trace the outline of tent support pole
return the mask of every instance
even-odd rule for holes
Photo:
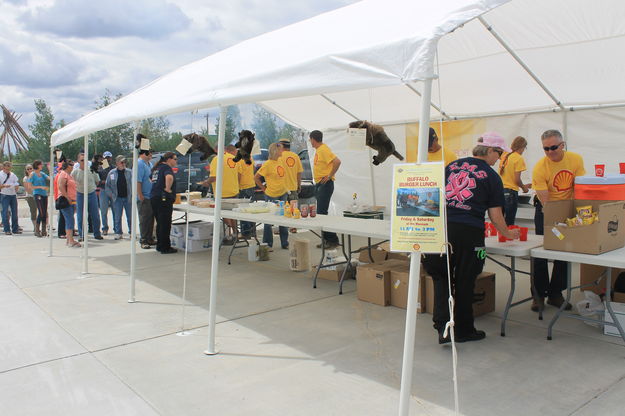
[[[419,281],[421,265],[421,252],[413,252],[410,258],[410,266],[406,318],[401,380],[399,411],[399,416],[408,416],[409,412],[412,381],[417,311],[417,300],[419,297]],[[431,102],[432,78],[424,80],[424,88],[422,98],[421,112],[419,124],[418,157],[417,163],[424,163],[427,159],[427,153],[428,142],[425,138],[429,136],[429,128],[430,106],[426,104]]]
[[[344,112],[350,116],[354,118],[354,120],[361,120],[357,116],[350,112],[348,110],[341,106],[333,100],[328,97],[324,94],[320,94],[320,96]]]
[[[435,104],[431,102],[430,105],[433,108],[440,114],[443,120],[445,120],[449,119],[449,117],[443,110],[442,112],[442,108]],[[403,84],[420,97],[423,97],[421,93],[414,87],[411,85],[407,83]]]
[[[216,180],[214,184],[215,189],[214,196],[215,200],[212,247],[210,285],[209,312],[208,337],[208,346],[205,354],[210,355],[214,355],[218,353],[215,347],[215,334],[217,299],[217,294],[219,265],[220,231],[222,190],[223,184],[224,147],[227,112],[227,107],[221,106],[220,111],[217,156],[217,167]]]
[[[84,148],[83,161],[83,191],[82,224],[82,230],[83,248],[82,255],[83,259],[82,268],[82,275],[88,274],[88,184],[89,182],[88,177],[91,175],[88,164],[88,160],[89,148],[88,150],[89,135],[85,135],[83,147]]]
[[[131,236],[131,252],[130,265],[129,288],[129,303],[135,303],[135,293],[136,261],[136,225],[138,217],[137,212],[137,189],[138,171],[137,167],[138,163],[138,152],[136,140],[136,137],[139,131],[139,121],[135,121],[132,141],[133,147],[131,181],[131,191],[129,196],[131,199],[131,223],[129,232]]]
[[[561,102],[546,86],[537,76],[521,59],[511,48],[486,20],[481,16],[479,16],[478,19],[484,26],[493,36],[506,50],[515,60],[532,78],[540,87],[554,102],[558,106],[563,110],[565,110],[565,108]]]
[[[54,208],[54,179],[55,175],[54,162],[54,147],[52,146],[52,142],[50,142],[50,152],[49,175],[49,179],[50,183],[49,185],[48,208],[48,221],[46,225],[48,230],[49,246],[49,252],[48,256],[51,257],[53,256],[53,230]]]

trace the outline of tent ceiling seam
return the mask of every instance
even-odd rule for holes
[[[521,59],[512,49],[505,41],[483,17],[484,16],[479,16],[478,19],[483,25],[491,34],[508,52],[512,57],[528,74],[554,102],[558,106],[562,109],[565,109],[561,102],[547,87],[527,65]]]

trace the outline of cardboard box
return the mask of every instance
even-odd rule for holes
[[[186,229],[186,225],[187,224],[184,223],[180,224],[172,224],[170,231],[170,236],[175,237],[184,237],[185,235]]]
[[[295,271],[309,271],[311,267],[310,254],[310,244],[309,240],[303,239],[295,239],[290,241],[289,250],[290,258],[289,262],[290,270]]]
[[[212,246],[212,239],[196,240],[188,239],[188,248],[185,244],[185,241],[183,237],[182,242],[182,248],[186,250],[191,253],[205,251],[209,250]]]
[[[614,202],[579,200],[568,200],[564,201],[551,201],[543,207],[545,232],[544,239],[544,249],[591,254],[601,254],[625,246],[625,205],[624,201]],[[598,212],[599,221],[590,225],[571,227],[556,226],[557,223],[565,223],[566,218],[571,218],[576,215],[575,206],[592,205],[594,212]]]
[[[590,284],[596,281],[605,271],[607,267],[601,266],[584,264],[580,264],[580,285]],[[605,293],[607,279],[604,277],[598,285],[594,285],[584,288],[580,288],[580,291],[589,290],[597,294]],[[618,276],[621,272],[625,272],[625,269],[613,268],[612,271],[612,290]]]
[[[336,281],[340,281],[341,276],[345,268],[345,265],[340,265],[333,269],[322,268],[317,275],[318,279],[328,280],[338,282]],[[312,273],[311,277],[314,277],[315,273],[317,269],[317,264],[312,267]],[[348,279],[354,277],[349,273],[344,279]]]
[[[477,278],[475,283],[473,307],[473,315],[476,317],[495,311],[495,274],[490,272],[482,272]],[[434,307],[434,285],[431,276],[425,276],[426,296],[426,300],[425,302],[426,312],[432,314]]]
[[[407,305],[409,278],[409,262],[404,262],[407,264],[391,269],[390,276],[391,285],[390,294],[390,305],[405,309],[406,309]],[[417,309],[417,313],[424,313],[426,305],[425,280],[425,272],[422,266],[419,281],[419,293]]]
[[[207,222],[200,222],[196,223],[189,223],[189,240],[204,240],[212,238],[213,230],[213,223]]]
[[[410,253],[406,252],[391,252],[390,249],[390,242],[385,242],[381,244],[378,247],[387,252],[387,259],[394,259],[408,261],[410,260]]]
[[[182,250],[183,248],[184,237],[180,237],[172,235],[170,235],[170,241],[171,247],[176,248]]]
[[[621,303],[625,300],[625,294],[621,293],[615,295],[615,301],[612,302],[611,303],[611,307],[617,318],[621,326],[621,327],[625,329],[625,303]],[[605,324],[604,327],[604,335],[608,335],[620,337],[621,336],[616,326],[609,325]],[[604,320],[607,322],[613,322],[611,315],[607,312],[607,308],[604,314]],[[617,298],[621,300],[616,301]]]
[[[373,263],[377,263],[385,261],[387,257],[388,252],[378,247],[376,247],[371,249],[371,256],[373,259]],[[364,246],[359,249],[360,250],[358,260],[362,263],[371,263],[371,259],[369,257],[367,246]]]
[[[382,306],[386,306],[390,304],[390,296],[391,292],[390,279],[391,270],[401,267],[406,263],[400,260],[388,260],[383,262],[364,265],[359,266],[357,270],[357,298],[361,300],[377,304]]]

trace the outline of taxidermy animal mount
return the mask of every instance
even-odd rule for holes
[[[349,124],[350,128],[366,128],[366,145],[378,152],[378,154],[373,156],[373,164],[378,165],[384,162],[388,157],[392,155],[396,157],[400,160],[404,160],[403,156],[395,150],[395,145],[387,135],[382,126],[366,121],[356,121]]]

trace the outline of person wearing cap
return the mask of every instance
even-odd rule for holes
[[[137,192],[140,235],[140,244],[143,249],[149,249],[156,244],[153,233],[154,225],[154,215],[152,207],[151,199],[152,179],[151,181],[153,167],[151,162],[152,150],[146,150],[140,149],[137,165]]]
[[[476,341],[485,338],[485,333],[475,328],[472,308],[475,280],[482,271],[484,263],[484,218],[487,210],[490,219],[500,233],[510,239],[519,238],[519,229],[508,230],[502,212],[504,201],[502,180],[492,167],[499,159],[504,150],[508,151],[503,138],[498,133],[484,133],[472,152],[474,156],[459,159],[452,162],[445,167],[445,186],[447,231],[450,257],[449,262],[451,281],[455,303],[454,315],[455,327],[455,340],[459,342]],[[438,332],[438,340],[441,345],[450,341],[449,334],[444,336],[445,326],[450,319],[448,305],[448,278],[447,257],[436,254],[425,255],[423,262],[424,268],[432,277],[434,285],[434,327]]]
[[[428,154],[427,161],[444,161],[445,166],[457,159],[456,155],[452,150],[445,149],[439,144],[439,140],[437,135],[434,129],[431,126],[429,129],[428,150]]]
[[[511,152],[504,153],[501,157],[499,167],[499,173],[502,179],[504,190],[504,197],[505,201],[504,214],[507,225],[514,225],[518,206],[518,192],[521,188],[525,194],[527,193],[531,184],[524,184],[521,179],[521,173],[526,170],[526,165],[522,155],[527,146],[527,141],[523,136],[518,136],[511,142]]]
[[[107,166],[97,170],[101,180],[98,183],[98,188],[99,202],[102,226],[102,235],[107,235],[109,230],[108,219],[109,206],[112,208],[112,202],[105,190],[106,179],[111,170],[115,167],[112,160],[112,153],[109,151],[105,151],[102,156]]]
[[[85,201],[84,190],[84,181],[86,175],[87,181],[87,203],[88,217],[92,225],[95,239],[99,240],[103,239],[100,229],[100,216],[97,204],[96,187],[99,179],[99,175],[90,169],[85,167],[85,157],[84,153],[79,153],[77,159],[78,167],[72,170],[71,175],[76,183],[77,196],[76,200],[77,204],[77,210],[76,214],[77,218],[79,239],[83,241],[85,237],[83,233],[83,205]]]
[[[327,215],[331,198],[334,190],[334,185],[335,175],[339,168],[341,163],[340,159],[337,157],[323,141],[323,136],[322,132],[318,130],[314,130],[309,135],[311,145],[315,150],[315,154],[313,162],[313,175],[315,183],[315,195],[317,202],[317,213]],[[331,249],[339,245],[338,237],[336,233],[330,232],[323,232],[322,243],[326,249]],[[321,248],[320,244],[317,248]]]
[[[537,235],[544,235],[544,223],[543,206],[551,201],[566,200],[573,199],[575,177],[584,175],[585,171],[582,157],[578,154],[565,150],[565,144],[562,134],[557,130],[547,130],[540,136],[545,156],[537,162],[533,169],[532,178],[532,188],[537,192],[534,199],[535,211],[534,222]],[[547,296],[547,303],[559,308],[566,302],[562,294],[567,285],[567,262],[555,260],[550,280],[549,276],[547,259],[533,259],[533,277],[534,299],[531,309],[535,311],[542,310]],[[571,305],[567,302],[565,309],[570,311]]]
[[[131,230],[131,199],[133,192],[131,186],[132,182],[131,175],[131,169],[126,168],[126,158],[119,154],[116,158],[116,168],[111,170],[107,177],[105,185],[105,191],[113,204],[113,225],[115,236],[115,240],[123,239],[122,220],[123,211],[125,211],[129,233]]]
[[[288,192],[288,201],[298,200],[298,195],[301,189],[301,179],[303,170],[303,166],[298,155],[290,150],[290,139],[286,138],[278,140],[278,147],[280,154],[279,161],[281,161],[285,169],[285,182]]]

